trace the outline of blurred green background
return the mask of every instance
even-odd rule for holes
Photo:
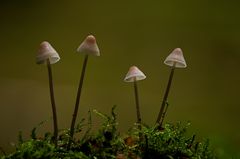
[[[240,1],[214,0],[210,1],[204,0],[200,1],[178,0],[127,1],[93,0],[89,1],[75,0],[70,1],[2,0],[0,4],[0,44],[1,48],[0,59],[0,146],[9,151],[13,149],[9,143],[16,142],[18,131],[22,130],[25,137],[29,135],[31,129],[41,121],[51,118],[51,109],[48,84],[47,69],[44,65],[35,65],[35,57],[39,44],[45,40],[49,41],[61,56],[61,61],[53,66],[53,73],[55,85],[57,108],[60,128],[69,128],[83,59],[82,55],[76,53],[76,49],[88,34],[93,34],[97,39],[98,45],[101,51],[101,57],[90,57],[87,70],[79,113],[79,119],[86,116],[88,109],[95,109],[108,113],[113,105],[117,105],[119,127],[122,132],[126,131],[136,120],[133,89],[131,84],[122,82],[124,77],[131,65],[136,65],[147,75],[147,79],[139,83],[140,102],[143,121],[148,124],[154,124],[157,116],[170,71],[168,67],[163,64],[165,58],[175,47],[181,47],[188,65],[187,69],[180,69],[175,72],[173,83],[169,97],[170,107],[166,118],[166,122],[186,121],[191,120],[193,130],[201,137],[209,137],[219,153],[234,155],[240,150],[240,127],[239,120],[240,104],[239,100],[240,80],[239,64],[240,60],[240,23],[239,19],[240,13],[239,7]],[[51,130],[51,120],[40,131]],[[99,118],[94,118],[97,125]]]

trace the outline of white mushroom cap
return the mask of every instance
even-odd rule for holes
[[[37,54],[36,59],[36,63],[39,64],[45,64],[47,59],[49,59],[51,65],[52,64],[53,64],[59,61],[60,59],[59,55],[58,54],[55,49],[51,46],[49,42],[45,41],[44,41],[40,44]]]
[[[135,66],[131,66],[133,67],[130,67],[128,72],[125,77],[124,81],[127,82],[134,82],[135,80],[137,81],[142,80],[146,78],[145,74]]]
[[[181,49],[182,48],[178,48],[174,49],[170,55],[165,59],[164,63],[169,66],[179,68],[186,68],[187,66],[187,65],[184,58],[183,53]]]
[[[89,55],[100,56],[100,52],[98,46],[96,42],[96,38],[92,35],[90,35],[85,38],[85,39],[80,45],[77,50],[77,52],[84,53]]]

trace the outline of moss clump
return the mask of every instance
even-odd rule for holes
[[[19,142],[16,146],[15,152],[1,157],[1,159],[128,159],[126,158],[135,159],[212,159],[217,158],[209,146],[209,140],[197,141],[195,135],[190,136],[186,135],[186,131],[190,124],[182,124],[179,122],[175,124],[166,124],[161,127],[157,126],[138,125],[134,125],[125,135],[121,135],[117,130],[116,114],[114,112],[115,106],[113,108],[110,116],[109,116],[96,111],[93,111],[104,119],[100,128],[95,134],[91,134],[91,125],[92,127],[91,113],[89,113],[89,118],[86,124],[83,119],[75,129],[75,133],[82,133],[85,127],[87,129],[80,139],[74,139],[71,143],[70,148],[68,148],[69,134],[69,130],[64,130],[60,132],[57,146],[54,145],[53,141],[54,137],[51,133],[47,133],[41,138],[37,137],[36,128],[34,128],[31,135],[31,139],[23,141],[21,134],[19,136]]]

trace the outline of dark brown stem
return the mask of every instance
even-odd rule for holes
[[[162,118],[164,118],[163,115],[165,108],[167,100],[171,85],[174,73],[175,67],[174,65],[171,69],[171,72],[169,78],[168,83],[164,96],[161,106],[160,111],[158,115],[158,117],[156,123],[160,124],[158,125],[161,126],[161,123],[162,125],[164,119]]]
[[[163,122],[164,119],[169,106],[169,104],[167,102],[166,100],[165,107],[162,117],[162,120],[160,120],[160,124],[158,125],[162,126]]]
[[[76,120],[79,106],[80,100],[82,89],[85,73],[88,59],[88,55],[85,55],[85,56],[82,69],[79,85],[76,99],[75,107],[74,112],[72,116],[72,119],[70,131],[70,137],[68,145],[68,150],[70,147],[70,145],[74,135],[74,131],[75,125]]]
[[[57,117],[56,106],[54,96],[53,81],[52,77],[52,73],[50,61],[48,58],[47,63],[48,73],[49,79],[50,95],[52,107],[53,118],[54,132],[54,142],[55,146],[57,146],[58,130]]]
[[[135,99],[136,107],[137,119],[137,123],[140,124],[141,124],[141,118],[140,111],[139,100],[138,91],[137,82],[135,78],[134,80],[134,85]],[[140,125],[139,128],[141,127]]]

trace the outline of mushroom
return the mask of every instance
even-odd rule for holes
[[[175,68],[186,68],[187,66],[181,48],[177,48],[173,50],[169,56],[165,59],[164,64],[165,64],[171,67],[171,71],[168,82],[167,86],[163,99],[156,123],[158,123],[161,128],[167,109],[166,104],[167,104],[167,100],[171,85],[174,73]]]
[[[85,39],[80,45],[77,50],[77,52],[84,54],[85,56],[84,60],[81,74],[80,79],[77,95],[76,100],[74,112],[72,118],[70,130],[70,138],[68,147],[69,149],[71,142],[72,137],[73,139],[74,133],[74,129],[77,116],[80,100],[82,89],[84,77],[88,60],[88,57],[89,55],[100,56],[100,52],[98,47],[96,41],[95,37],[92,35],[90,35],[85,38]]]
[[[133,66],[131,67],[130,67],[128,72],[125,77],[124,81],[127,82],[133,82],[134,84],[135,101],[136,105],[137,122],[139,124],[141,124],[141,119],[140,110],[139,101],[138,92],[137,81],[144,80],[146,77],[143,72],[136,67],[137,66]],[[141,128],[140,125],[139,128]]]
[[[36,59],[36,63],[39,64],[46,64],[48,69],[49,83],[50,91],[50,95],[52,107],[53,118],[54,134],[54,142],[57,147],[58,130],[57,117],[55,101],[54,97],[53,82],[52,75],[51,64],[53,64],[57,63],[60,59],[59,55],[58,54],[55,49],[51,46],[49,42],[45,41],[43,41],[40,45],[37,54]]]

